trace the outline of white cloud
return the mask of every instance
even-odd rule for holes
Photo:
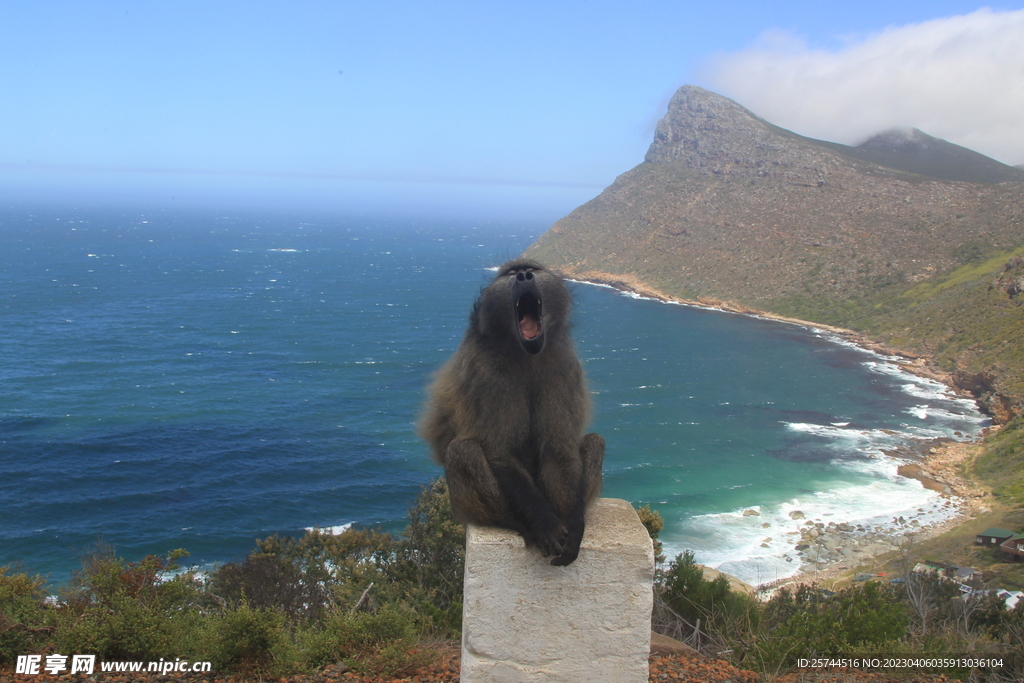
[[[970,14],[890,28],[866,37],[848,40],[846,47],[835,51],[812,49],[790,34],[775,31],[764,34],[756,45],[742,51],[714,56],[705,68],[704,79],[713,90],[732,98],[769,122],[808,136],[855,145],[875,133],[897,127],[916,127],[929,134],[969,148],[1010,164],[1024,164],[1024,10],[1000,12],[982,9]]]

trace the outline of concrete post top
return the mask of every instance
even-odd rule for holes
[[[593,501],[587,509],[585,530],[581,545],[581,550],[608,550],[627,547],[633,547],[640,549],[651,546],[649,535],[631,504],[627,500],[608,498],[598,498]],[[525,547],[524,539],[516,532],[508,529],[469,525],[469,543],[490,545],[494,544]]]

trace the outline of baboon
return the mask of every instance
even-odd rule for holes
[[[520,258],[506,263],[476,301],[461,345],[438,374],[429,391],[430,398],[420,425],[420,433],[431,446],[434,459],[444,466],[454,515],[460,522],[509,528],[521,534],[528,545],[536,546],[555,565],[568,565],[577,558],[584,530],[586,505],[599,494],[605,445],[602,436],[583,433],[589,419],[589,394],[569,333],[570,293],[560,277],[536,262]]]

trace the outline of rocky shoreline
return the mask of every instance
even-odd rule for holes
[[[981,437],[972,442],[938,439],[921,443],[918,448],[887,452],[888,456],[904,461],[896,470],[899,475],[917,480],[946,499],[944,505],[952,512],[945,521],[929,524],[915,518],[924,514],[922,508],[908,519],[899,517],[886,524],[869,527],[836,521],[808,520],[799,530],[786,533],[786,542],[792,541],[791,558],[799,564],[800,573],[756,587],[761,592],[774,590],[782,586],[833,581],[876,558],[899,552],[913,542],[938,536],[990,510],[990,493],[983,485],[964,476],[965,466],[978,455],[981,449]],[[855,331],[768,313],[714,299],[684,300],[669,296],[633,278],[592,271],[577,273],[565,271],[564,276],[576,281],[609,287],[640,297],[666,302],[790,323],[833,334],[848,342],[891,359],[907,372],[949,386],[965,397],[974,398],[958,387],[954,376],[938,367],[932,359],[889,348]],[[803,512],[791,512],[792,519],[803,519]]]
[[[907,550],[915,543],[940,535],[990,511],[991,493],[979,483],[961,476],[961,467],[974,459],[980,450],[980,444],[949,440],[924,447],[920,455],[922,462],[901,465],[898,470],[900,475],[917,479],[946,499],[945,504],[953,514],[948,518],[935,524],[923,524],[915,517],[922,514],[922,510],[908,519],[899,517],[886,524],[868,528],[845,523],[809,521],[798,531],[799,539],[793,547],[801,561],[799,574],[759,587],[762,591],[773,590],[785,585],[832,582],[877,558]]]

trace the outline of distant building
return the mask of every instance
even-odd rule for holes
[[[965,567],[956,567],[951,578],[955,580],[963,582],[978,581],[982,581],[982,571],[975,568]]]
[[[1015,535],[1014,532],[1000,528],[995,527],[991,527],[976,535],[976,545],[994,546],[998,546]]]
[[[1012,536],[1000,544],[1000,550],[1006,562],[1024,561],[1024,533],[1020,533]]]
[[[1024,591],[1013,591],[1005,589],[999,589],[996,593],[998,597],[1003,599],[1007,610],[1013,610],[1021,599],[1024,598]]]
[[[944,579],[952,580],[958,583],[963,584],[969,582],[980,582],[982,579],[982,572],[978,569],[967,567],[963,567],[932,561],[924,561],[926,562],[916,564],[912,571],[921,573],[936,574]]]
[[[970,590],[962,597],[966,599],[975,598],[983,598],[987,596],[995,596],[1004,602],[1005,607],[1009,612],[1014,609],[1024,596],[1024,591],[1020,591],[1004,589],[987,589],[983,590]]]

